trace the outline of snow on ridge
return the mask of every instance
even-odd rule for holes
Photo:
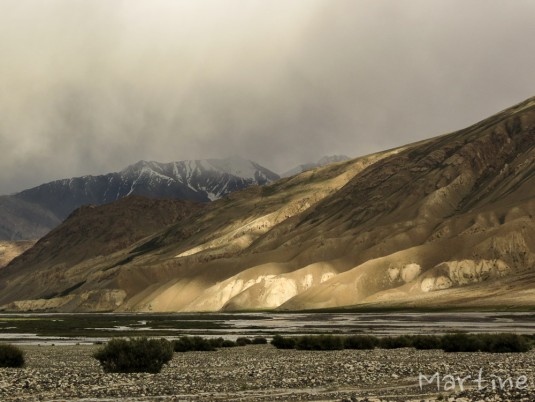
[[[156,197],[161,196],[169,197],[175,195],[200,201],[215,200],[225,196],[230,192],[239,190],[255,184],[264,184],[278,178],[276,174],[256,163],[241,157],[236,156],[231,158],[217,159],[189,160],[164,163],[141,160],[119,171],[95,176],[89,175],[56,180],[25,191],[32,197],[37,197],[39,191],[45,189],[49,198],[54,199],[65,192],[66,205],[76,207],[80,204],[93,203],[97,204],[137,193],[142,194],[152,194]]]
[[[164,175],[156,171],[151,168],[147,167],[143,167],[141,170],[140,175],[139,174],[140,178],[143,174],[146,174],[150,176],[155,176],[168,181],[174,181],[171,177]]]
[[[270,171],[259,165],[247,159],[237,156],[220,159],[209,159],[187,160],[166,163],[162,163],[142,160],[122,170],[120,174],[130,174],[149,169],[156,174],[164,175],[166,173],[176,179],[185,177],[188,181],[194,176],[203,172],[209,171],[225,173],[236,177],[255,182],[259,179],[264,179],[268,181],[278,177],[274,172],[271,178]]]

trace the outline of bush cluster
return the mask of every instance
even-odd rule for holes
[[[442,349],[442,338],[444,338],[440,336],[428,335],[418,335],[411,337],[413,347],[419,350]]]
[[[106,372],[118,372],[125,373],[140,372],[159,373],[164,364],[170,361],[173,355],[173,348],[172,343],[164,339],[130,338],[132,339],[112,339],[104,346],[97,351],[93,356],[99,361]]]
[[[236,345],[239,346],[245,346],[251,344],[253,344],[252,343],[251,339],[245,337],[241,337],[236,339]]]
[[[442,349],[447,352],[473,352],[477,351],[493,353],[517,353],[526,352],[530,350],[532,346],[526,337],[514,334],[480,334],[476,335],[466,334],[453,334],[442,337],[441,344]]]
[[[191,337],[185,336],[178,339],[173,342],[173,347],[175,352],[201,351],[212,351],[216,350],[216,347],[222,347],[218,339],[211,340],[205,339],[197,336]],[[224,341],[220,338],[221,343]]]
[[[379,338],[378,347],[384,349],[396,349],[409,347],[413,346],[411,337],[402,335],[404,336],[399,336]]]
[[[175,352],[202,351],[215,351],[216,349],[240,346],[244,346],[252,344],[267,344],[267,339],[262,337],[257,337],[253,339],[242,337],[238,338],[235,342],[221,337],[209,339],[196,336],[191,337],[189,336],[183,336],[173,342]]]
[[[296,338],[292,337],[283,337],[279,335],[275,335],[270,343],[274,346],[279,349],[295,349],[296,345]]]
[[[19,368],[24,366],[25,361],[24,354],[21,349],[13,345],[7,344],[0,344],[0,367]]]
[[[280,349],[321,350],[357,349],[366,350],[377,348],[386,349],[394,349],[410,347],[420,350],[441,349],[447,352],[468,352],[513,353],[528,352],[532,347],[532,343],[528,337],[514,334],[463,334],[459,333],[440,336],[428,335],[381,337],[364,335],[344,336],[322,335],[290,337],[275,336],[272,341],[272,345]]]
[[[295,344],[295,348],[301,350],[339,350],[344,349],[344,340],[341,336],[325,335],[319,335],[317,336],[302,336],[297,338]]]
[[[236,343],[230,340],[219,337],[220,338],[211,339],[207,339],[205,340],[202,338],[205,342],[209,343],[214,349],[219,348],[224,348],[233,347],[237,346]],[[202,349],[198,349],[196,350],[201,350],[202,352]]]
[[[344,343],[345,349],[349,349],[368,350],[373,349],[379,345],[379,338],[372,336],[368,336],[365,335],[361,336],[350,336],[344,337]]]
[[[267,339],[263,337],[256,337],[252,339],[252,344],[267,344]]]

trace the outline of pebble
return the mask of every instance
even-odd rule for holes
[[[341,402],[432,401],[466,402],[481,401],[535,401],[535,351],[523,354],[447,353],[440,351],[417,351],[413,349],[400,349],[393,353],[387,350],[359,351],[355,350],[321,351],[278,350],[270,345],[255,345],[204,352],[175,353],[171,362],[158,374],[137,373],[131,374],[104,373],[92,355],[98,346],[79,345],[54,347],[23,345],[26,356],[26,367],[19,369],[0,368],[0,401],[68,401],[80,399],[92,400],[161,401],[333,401]],[[495,376],[517,378],[524,374],[528,379],[528,389],[478,389],[472,384],[464,390],[437,391],[436,384],[426,385],[420,389],[418,378],[419,373],[430,376],[437,372],[442,376],[449,374],[462,377],[469,375],[476,376],[482,367],[485,379],[490,380]]]

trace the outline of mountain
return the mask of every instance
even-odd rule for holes
[[[83,267],[86,260],[106,262],[113,259],[114,253],[169,225],[178,224],[202,209],[205,205],[188,201],[152,199],[138,196],[128,196],[116,202],[100,206],[85,206],[78,209],[67,218],[64,223],[39,240],[28,252],[18,256],[14,261],[2,270],[3,274],[19,276],[26,274],[35,275],[35,291],[44,293],[45,300],[60,295],[66,295],[87,281],[86,273]],[[17,292],[21,284],[16,280],[10,283],[10,291]],[[39,269],[35,271],[31,267],[37,258],[41,267],[54,267],[51,269]],[[74,278],[80,278],[75,284],[69,284],[66,289],[62,289],[68,279]],[[126,264],[127,260],[117,262],[117,267]],[[26,294],[25,285],[20,290],[21,294]],[[64,267],[68,269],[64,272],[57,267]],[[54,290],[58,288],[62,288],[61,293]],[[79,268],[72,269],[75,265]]]
[[[220,198],[232,192],[254,185],[263,185],[277,179],[278,175],[255,163],[239,157],[223,159],[198,160],[164,163],[141,161],[119,172],[96,176],[86,176],[54,181],[26,190],[14,195],[0,198],[0,239],[34,239],[40,237],[56,226],[78,207],[89,204],[100,205],[116,201],[130,195],[141,195],[153,198],[170,198],[202,202],[206,202]]]
[[[36,243],[33,241],[0,241],[0,270],[4,267],[15,258],[33,246]]]
[[[253,186],[211,203],[164,228],[144,231],[139,240],[129,239],[122,248],[107,251],[89,236],[78,236],[75,256],[64,243],[79,230],[68,220],[48,236],[0,271],[0,302],[5,310],[80,311],[211,311],[265,309],[298,310],[349,307],[356,308],[473,307],[509,308],[535,306],[535,111],[535,98],[531,98],[463,130],[387,151],[307,171],[262,187]],[[118,224],[101,230],[112,238],[122,225]],[[87,212],[97,215],[101,206]],[[78,254],[89,251],[80,261]]]
[[[0,240],[5,240],[9,241],[35,239],[39,238],[61,223],[61,219],[47,209],[37,204],[25,201],[12,196],[0,196]]]
[[[343,155],[333,155],[331,156],[325,156],[316,162],[308,163],[299,165],[285,172],[280,175],[282,177],[289,177],[303,172],[309,170],[327,165],[332,163],[343,162],[351,159],[350,157]]]

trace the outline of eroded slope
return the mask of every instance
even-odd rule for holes
[[[81,260],[65,259],[67,251],[60,247],[57,256],[50,257],[51,252],[58,249],[56,237],[49,238],[50,244],[42,244],[41,253],[26,254],[26,260],[16,259],[0,277],[3,288],[0,302],[11,303],[6,308],[80,310],[210,311],[273,308],[302,309],[360,305],[370,306],[489,305],[535,305],[532,278],[535,266],[535,99],[530,99],[466,129],[394,150],[320,168],[261,187],[253,187],[218,201],[166,228],[143,233],[148,237],[131,240],[121,248],[103,252],[102,244]],[[89,244],[81,238],[79,246],[86,250]],[[38,274],[44,286],[34,286]]]

